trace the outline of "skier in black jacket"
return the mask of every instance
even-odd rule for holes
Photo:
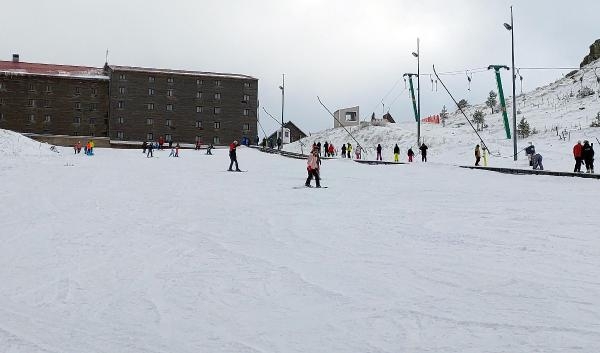
[[[426,144],[424,142],[419,148],[421,152],[422,158],[422,162],[427,162],[427,150],[428,148]]]
[[[590,145],[589,141],[585,140],[582,149],[582,158],[585,162],[587,173],[594,173],[594,168],[593,164],[594,160],[594,155],[593,144]]]

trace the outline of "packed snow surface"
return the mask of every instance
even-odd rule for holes
[[[0,214],[0,351],[13,353],[180,352],[350,352],[594,352],[600,344],[600,253],[598,238],[599,181],[575,178],[507,175],[434,163],[384,166],[363,165],[347,160],[326,160],[322,164],[323,189],[294,188],[304,184],[306,162],[243,148],[237,152],[243,173],[226,172],[229,162],[226,150],[215,150],[213,157],[197,151],[183,150],[180,158],[168,158],[168,151],[157,151],[154,158],[147,158],[138,150],[96,149],[96,156],[72,155],[72,149],[62,148],[60,155],[0,154],[0,195],[6,210]]]

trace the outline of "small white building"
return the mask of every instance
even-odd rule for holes
[[[277,138],[281,138],[282,142],[284,144],[288,144],[291,142],[290,135],[291,137],[290,130],[291,129],[283,127],[283,137],[282,139],[281,137],[282,129],[278,129],[276,132],[277,136]]]
[[[352,107],[336,110],[334,113],[335,118],[334,121],[334,128],[342,126],[358,126],[360,117],[359,112],[359,106],[354,106],[356,107]]]

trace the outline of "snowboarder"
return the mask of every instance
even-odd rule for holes
[[[399,162],[399,157],[400,149],[398,145],[396,143],[395,146],[393,150],[394,154],[394,162]]]
[[[148,145],[146,141],[143,141],[142,145],[143,153],[144,155],[146,152],[146,150]]]
[[[147,158],[153,157],[153,153],[154,145],[153,143],[149,143],[147,147]]]
[[[346,151],[347,149],[345,144],[343,144],[341,149],[342,157],[342,158],[346,158]]]
[[[413,150],[412,151],[412,147],[411,146],[408,150],[407,154],[408,156],[408,160],[409,162],[413,162],[413,158],[415,154]]]
[[[422,144],[419,148],[421,152],[422,158],[422,162],[427,162],[427,152],[428,146],[424,143],[422,143]]]
[[[381,151],[382,153],[382,148],[380,144],[378,144],[376,150],[377,151],[376,160],[382,161],[382,156]]]
[[[539,169],[538,168],[543,171],[544,169],[542,162],[542,155],[538,153],[537,153],[532,156],[532,162],[534,171],[535,170]]]
[[[594,168],[593,164],[594,160],[594,155],[593,144],[590,145],[589,141],[585,140],[582,149],[582,157],[585,163],[586,167],[586,172],[589,173],[594,173]]]
[[[170,157],[174,157],[175,155],[175,149],[172,147],[171,146],[171,150],[169,156]]]
[[[317,188],[320,188],[320,179],[319,172],[320,166],[318,154],[318,148],[313,147],[312,151],[307,160],[307,166],[308,176],[305,183],[305,187],[311,187],[311,183],[313,176],[315,179]]]
[[[582,149],[583,147],[580,140],[579,140],[575,146],[573,148],[573,153],[575,161],[574,173],[579,173],[581,172],[582,154]]]
[[[211,143],[207,148],[207,150],[206,154],[208,155],[212,155],[212,150],[214,147],[215,146]]]
[[[352,157],[351,151],[352,153],[352,147],[351,143],[348,143],[347,146],[347,158],[351,159],[352,158],[351,155]]]
[[[236,167],[235,171],[241,172],[238,165],[236,153],[236,149],[239,145],[237,139],[230,144],[229,149],[230,165],[228,169],[228,171],[233,171],[232,167],[234,163]]]
[[[475,148],[475,157],[476,161],[475,162],[475,166],[479,166],[479,164],[481,157],[481,153],[480,146],[478,143]]]
[[[531,166],[533,166],[533,156],[535,153],[535,148],[531,141],[530,143],[529,141],[529,145],[530,146],[526,147],[525,152],[528,158],[530,167]]]

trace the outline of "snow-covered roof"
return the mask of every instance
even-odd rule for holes
[[[0,61],[0,74],[9,75],[29,75],[48,76],[70,78],[87,79],[108,80],[109,78],[104,72],[102,68],[79,66],[61,65],[21,62],[5,61]]]
[[[200,71],[177,70],[169,69],[146,68],[140,67],[123,66],[113,65],[109,65],[110,68],[115,71],[125,71],[144,72],[162,74],[186,75],[195,76],[205,76],[223,78],[241,79],[245,79],[256,80],[256,78],[248,75],[225,73],[206,72]]]

